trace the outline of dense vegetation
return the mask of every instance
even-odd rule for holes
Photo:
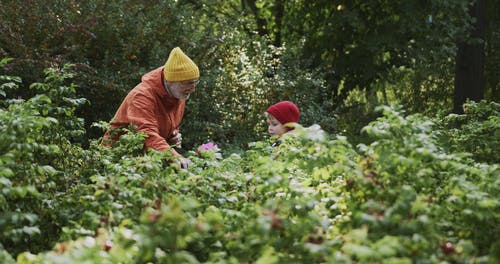
[[[293,1],[247,0],[161,1],[99,0],[3,1],[0,10],[0,210],[0,263],[351,263],[500,263],[500,165],[499,43],[500,3],[493,0],[391,1],[374,0],[358,1],[305,0]],[[181,170],[170,164],[168,154],[142,151],[144,135],[130,131],[113,148],[99,147],[100,137],[124,95],[137,83],[141,75],[163,64],[171,48],[179,45],[200,65],[201,85],[187,103],[182,129],[184,137],[183,153],[194,162],[190,170]],[[484,70],[478,83],[469,89],[484,90],[484,101],[468,101],[463,107],[463,114],[451,114],[457,79],[456,61],[464,45],[484,48]],[[272,150],[262,113],[269,104],[285,99],[295,101],[303,111],[296,136]],[[489,6],[482,18],[470,10],[480,2]],[[473,33],[479,17],[487,22],[482,36]]]
[[[301,122],[305,125],[320,124],[323,129],[331,133],[343,131],[358,138],[360,129],[377,116],[374,110],[379,104],[400,104],[411,113],[449,113],[453,108],[455,69],[458,42],[480,45],[484,54],[484,81],[475,83],[467,89],[479,91],[484,83],[484,99],[498,102],[500,93],[500,48],[500,2],[493,0],[476,0],[486,4],[484,37],[468,34],[476,18],[470,16],[468,10],[475,1],[465,0],[419,1],[389,1],[377,0],[355,1],[308,0],[290,1],[262,0],[146,1],[142,0],[82,1],[69,0],[31,1],[3,0],[0,12],[0,57],[15,58],[0,71],[8,75],[21,77],[24,87],[43,78],[45,68],[74,64],[78,70],[73,82],[78,85],[77,95],[89,100],[76,113],[85,120],[86,134],[80,139],[84,145],[102,135],[102,131],[91,126],[94,122],[109,121],[126,93],[137,84],[142,74],[164,64],[171,48],[179,46],[199,64],[201,71],[201,83],[189,101],[183,126],[185,146],[191,148],[206,140],[214,140],[226,148],[244,147],[247,142],[261,139],[265,134],[262,113],[269,104],[285,99],[295,101],[302,110]],[[15,95],[26,99],[32,96],[30,89],[19,89]]]
[[[180,170],[167,162],[167,154],[156,152],[142,153],[143,134],[128,132],[114,148],[98,147],[98,141],[93,141],[87,150],[70,140],[82,133],[82,119],[75,117],[75,109],[86,101],[75,96],[75,86],[66,82],[72,75],[67,67],[59,70],[48,68],[44,82],[29,85],[36,95],[28,100],[4,99],[0,112],[0,125],[3,132],[0,137],[1,238],[0,261],[12,264],[16,255],[18,263],[138,263],[153,262],[172,263],[227,262],[231,263],[252,262],[270,263],[307,262],[395,262],[400,263],[449,261],[486,263],[499,261],[500,182],[497,151],[500,140],[500,104],[487,102],[466,104],[466,114],[428,117],[419,114],[405,115],[403,110],[388,106],[380,107],[381,116],[362,129],[369,141],[354,147],[345,136],[328,135],[317,125],[297,128],[297,135],[273,150],[267,140],[252,143],[247,150],[239,154],[226,152],[210,143],[186,154],[195,164],[188,170]],[[3,76],[0,92],[8,98],[21,81],[18,77]]]

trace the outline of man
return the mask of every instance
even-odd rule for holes
[[[112,121],[110,122],[111,128],[116,128],[127,127],[130,125],[137,126],[136,131],[144,132],[148,136],[145,140],[145,147],[148,149],[154,149],[158,151],[170,151],[175,161],[182,168],[188,168],[192,163],[170,146],[176,146],[180,147],[182,140],[182,136],[179,129],[184,113],[185,101],[191,93],[195,92],[195,87],[199,80],[199,70],[196,64],[177,46],[171,52],[168,59],[163,67],[160,67],[142,76],[141,82],[133,89],[128,94],[118,109]],[[110,137],[109,131],[105,134],[103,143],[110,145],[120,137]]]

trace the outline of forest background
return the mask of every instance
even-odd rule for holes
[[[263,115],[267,106],[279,100],[295,101],[302,111],[300,122],[304,125],[319,124],[326,132],[350,135],[352,141],[363,141],[359,130],[378,116],[374,109],[381,104],[399,104],[410,113],[438,114],[461,113],[465,99],[498,101],[500,94],[500,0],[388,1],[384,0],[348,1],[284,1],[280,0],[204,1],[55,1],[16,1],[2,0],[0,14],[0,57],[14,58],[0,72],[5,75],[21,77],[24,87],[44,77],[44,68],[60,68],[67,63],[75,64],[76,76],[70,81],[77,85],[77,94],[89,101],[76,114],[85,120],[86,133],[72,140],[87,145],[89,140],[102,137],[102,129],[92,126],[94,122],[109,121],[125,95],[139,82],[141,75],[164,64],[171,48],[179,46],[200,66],[201,82],[188,102],[182,128],[186,150],[211,139],[227,149],[238,149],[267,135]],[[33,96],[34,90],[24,88],[16,91],[14,97],[27,98]]]
[[[321,1],[146,1],[142,0],[80,1],[0,1],[0,263],[432,263],[500,263],[500,155],[500,69],[500,0]],[[169,152],[143,151],[144,134],[128,132],[111,148],[99,148],[99,140],[124,96],[138,83],[142,74],[163,65],[172,47],[180,46],[200,67],[201,77],[196,93],[188,100],[182,126],[184,155],[194,162],[188,171],[169,163]],[[268,105],[280,100],[292,100],[303,110],[294,138],[272,149],[263,114]]]

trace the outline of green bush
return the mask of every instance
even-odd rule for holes
[[[495,224],[498,220],[498,165],[475,163],[467,157],[442,147],[434,129],[439,120],[417,115],[404,116],[402,109],[381,106],[382,116],[363,129],[372,141],[355,149],[343,136],[327,136],[318,126],[296,127],[296,137],[289,137],[278,149],[270,147],[268,140],[255,142],[244,152],[223,157],[220,148],[202,149],[185,153],[194,162],[190,170],[178,170],[162,162],[166,157],[162,153],[132,154],[126,151],[142,145],[141,134],[129,132],[119,148],[92,149],[98,165],[89,183],[82,183],[66,194],[65,199],[79,205],[79,214],[65,229],[65,234],[75,238],[59,243],[50,251],[35,255],[27,252],[18,256],[19,263],[86,262],[136,263],[141,262],[233,263],[250,262],[384,262],[388,260],[401,263],[492,261],[498,260],[495,251],[498,245],[495,239],[500,231]]]
[[[484,101],[475,104],[472,100],[463,105],[465,114],[461,115],[450,115],[443,118],[438,124],[440,129],[439,134],[443,145],[453,152],[460,152],[469,153],[471,158],[478,162],[486,162],[492,164],[496,164],[500,163],[500,157],[498,153],[500,146],[500,103]]]
[[[29,249],[35,251],[42,250],[58,239],[60,227],[64,221],[58,214],[58,207],[59,197],[80,180],[76,170],[82,166],[85,151],[70,141],[84,134],[83,125],[83,120],[74,116],[75,109],[87,101],[82,98],[75,98],[75,85],[65,86],[65,80],[71,77],[69,66],[59,70],[47,68],[45,81],[41,83],[34,83],[29,87],[37,94],[28,100],[10,98],[13,91],[19,88],[20,79],[15,77],[1,76],[3,92],[8,86],[9,90],[5,95],[0,108],[0,127],[3,132],[0,136],[0,154],[1,188],[0,203],[3,213],[0,217],[0,226],[2,230],[2,236],[0,243],[4,245],[8,251],[14,253]]]
[[[0,137],[1,239],[1,256],[8,262],[15,255],[18,263],[94,262],[98,263],[177,262],[200,263],[227,262],[231,263],[252,262],[276,263],[361,262],[498,262],[499,210],[499,166],[493,159],[484,164],[471,158],[477,153],[478,160],[485,159],[485,151],[468,154],[453,141],[442,141],[450,133],[489,140],[485,135],[496,130],[490,121],[499,118],[496,103],[469,104],[465,125],[447,127],[456,116],[426,117],[420,114],[406,115],[400,107],[380,106],[381,116],[363,128],[369,142],[353,147],[346,137],[326,133],[318,125],[300,126],[277,148],[272,148],[268,139],[253,142],[238,154],[215,146],[214,142],[184,153],[194,164],[186,171],[168,162],[170,154],[153,151],[143,152],[143,134],[130,130],[112,147],[101,147],[97,139],[85,150],[71,140],[82,133],[82,120],[75,117],[75,109],[86,101],[75,97],[75,86],[67,83],[72,74],[68,67],[60,69],[47,69],[44,82],[30,85],[38,94],[27,100],[11,99],[10,94],[20,82],[19,78],[2,76],[1,91],[6,94],[1,102],[0,125],[3,132]]]

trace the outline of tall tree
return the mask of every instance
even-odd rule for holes
[[[466,35],[470,18],[467,13],[470,0],[416,1],[357,0],[353,1],[342,1],[320,0],[312,1],[298,0],[291,2],[285,2],[284,13],[280,29],[282,42],[291,48],[287,51],[295,53],[297,59],[288,63],[304,69],[316,69],[323,75],[316,77],[326,79],[329,96],[323,100],[331,100],[334,106],[340,104],[354,89],[372,90],[376,88],[376,83],[388,80],[394,72],[400,69],[414,73],[411,80],[415,87],[400,87],[399,92],[405,92],[404,96],[414,95],[417,100],[426,100],[427,95],[440,96],[440,100],[450,99],[453,89],[454,65],[453,60],[456,55],[456,37]],[[270,11],[265,14],[275,14]]]
[[[463,114],[463,103],[468,99],[479,101],[484,98],[484,88],[485,84],[484,75],[484,71],[485,55],[484,51],[486,24],[486,0],[476,0],[470,8],[470,14],[475,20],[472,27],[470,37],[458,43],[458,50],[456,58],[455,80],[454,103],[454,113]]]
[[[485,57],[485,69],[484,73],[485,79],[485,99],[493,101],[500,101],[500,29],[500,0],[486,0],[487,12],[486,16]]]

